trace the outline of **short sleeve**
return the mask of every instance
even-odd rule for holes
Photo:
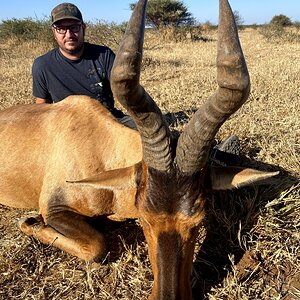
[[[51,97],[48,91],[46,79],[43,70],[42,62],[41,62],[40,58],[38,58],[34,60],[32,67],[32,92],[34,97],[42,98],[43,99],[51,99]]]
[[[107,50],[106,60],[105,64],[106,72],[107,75],[109,80],[110,80],[111,70],[112,69],[115,58],[115,55],[113,51],[109,48]]]

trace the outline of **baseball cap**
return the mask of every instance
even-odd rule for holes
[[[83,22],[82,14],[81,13],[77,6],[71,3],[61,3],[54,8],[51,13],[52,25],[56,22],[60,20],[67,19],[72,19],[77,20]]]

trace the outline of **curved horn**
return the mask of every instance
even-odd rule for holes
[[[219,0],[219,23],[218,36],[217,59],[217,75],[218,89],[212,96],[207,99],[199,110],[198,110],[185,128],[179,139],[176,151],[176,157],[178,168],[183,172],[195,172],[203,168],[207,161],[211,144],[216,134],[220,127],[230,115],[237,111],[248,98],[250,90],[250,80],[245,60],[242,51],[233,14],[229,4],[227,0]]]
[[[111,86],[114,96],[128,111],[134,120],[141,135],[143,148],[143,157],[145,161],[149,166],[162,171],[169,171],[172,167],[171,142],[171,134],[168,126],[160,110],[156,104],[139,83],[142,57],[144,35],[145,19],[147,0],[140,0],[136,5],[128,25],[115,60],[111,75]]]

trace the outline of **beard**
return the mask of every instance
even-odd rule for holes
[[[74,54],[74,55],[79,53],[83,51],[84,46],[84,42],[82,40],[81,42],[76,39],[70,39],[64,42],[64,47],[61,48],[65,49],[63,50],[70,54]]]

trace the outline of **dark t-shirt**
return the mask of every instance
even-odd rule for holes
[[[62,55],[59,49],[56,48],[45,54],[35,59],[32,67],[33,85],[33,95],[39,98],[46,99],[51,102],[58,102],[70,95],[86,95],[98,100],[110,110],[119,118],[118,113],[123,114],[114,108],[114,101],[111,90],[109,79],[115,56],[112,50],[107,47],[93,44],[85,43],[83,55],[79,60],[71,60]]]

